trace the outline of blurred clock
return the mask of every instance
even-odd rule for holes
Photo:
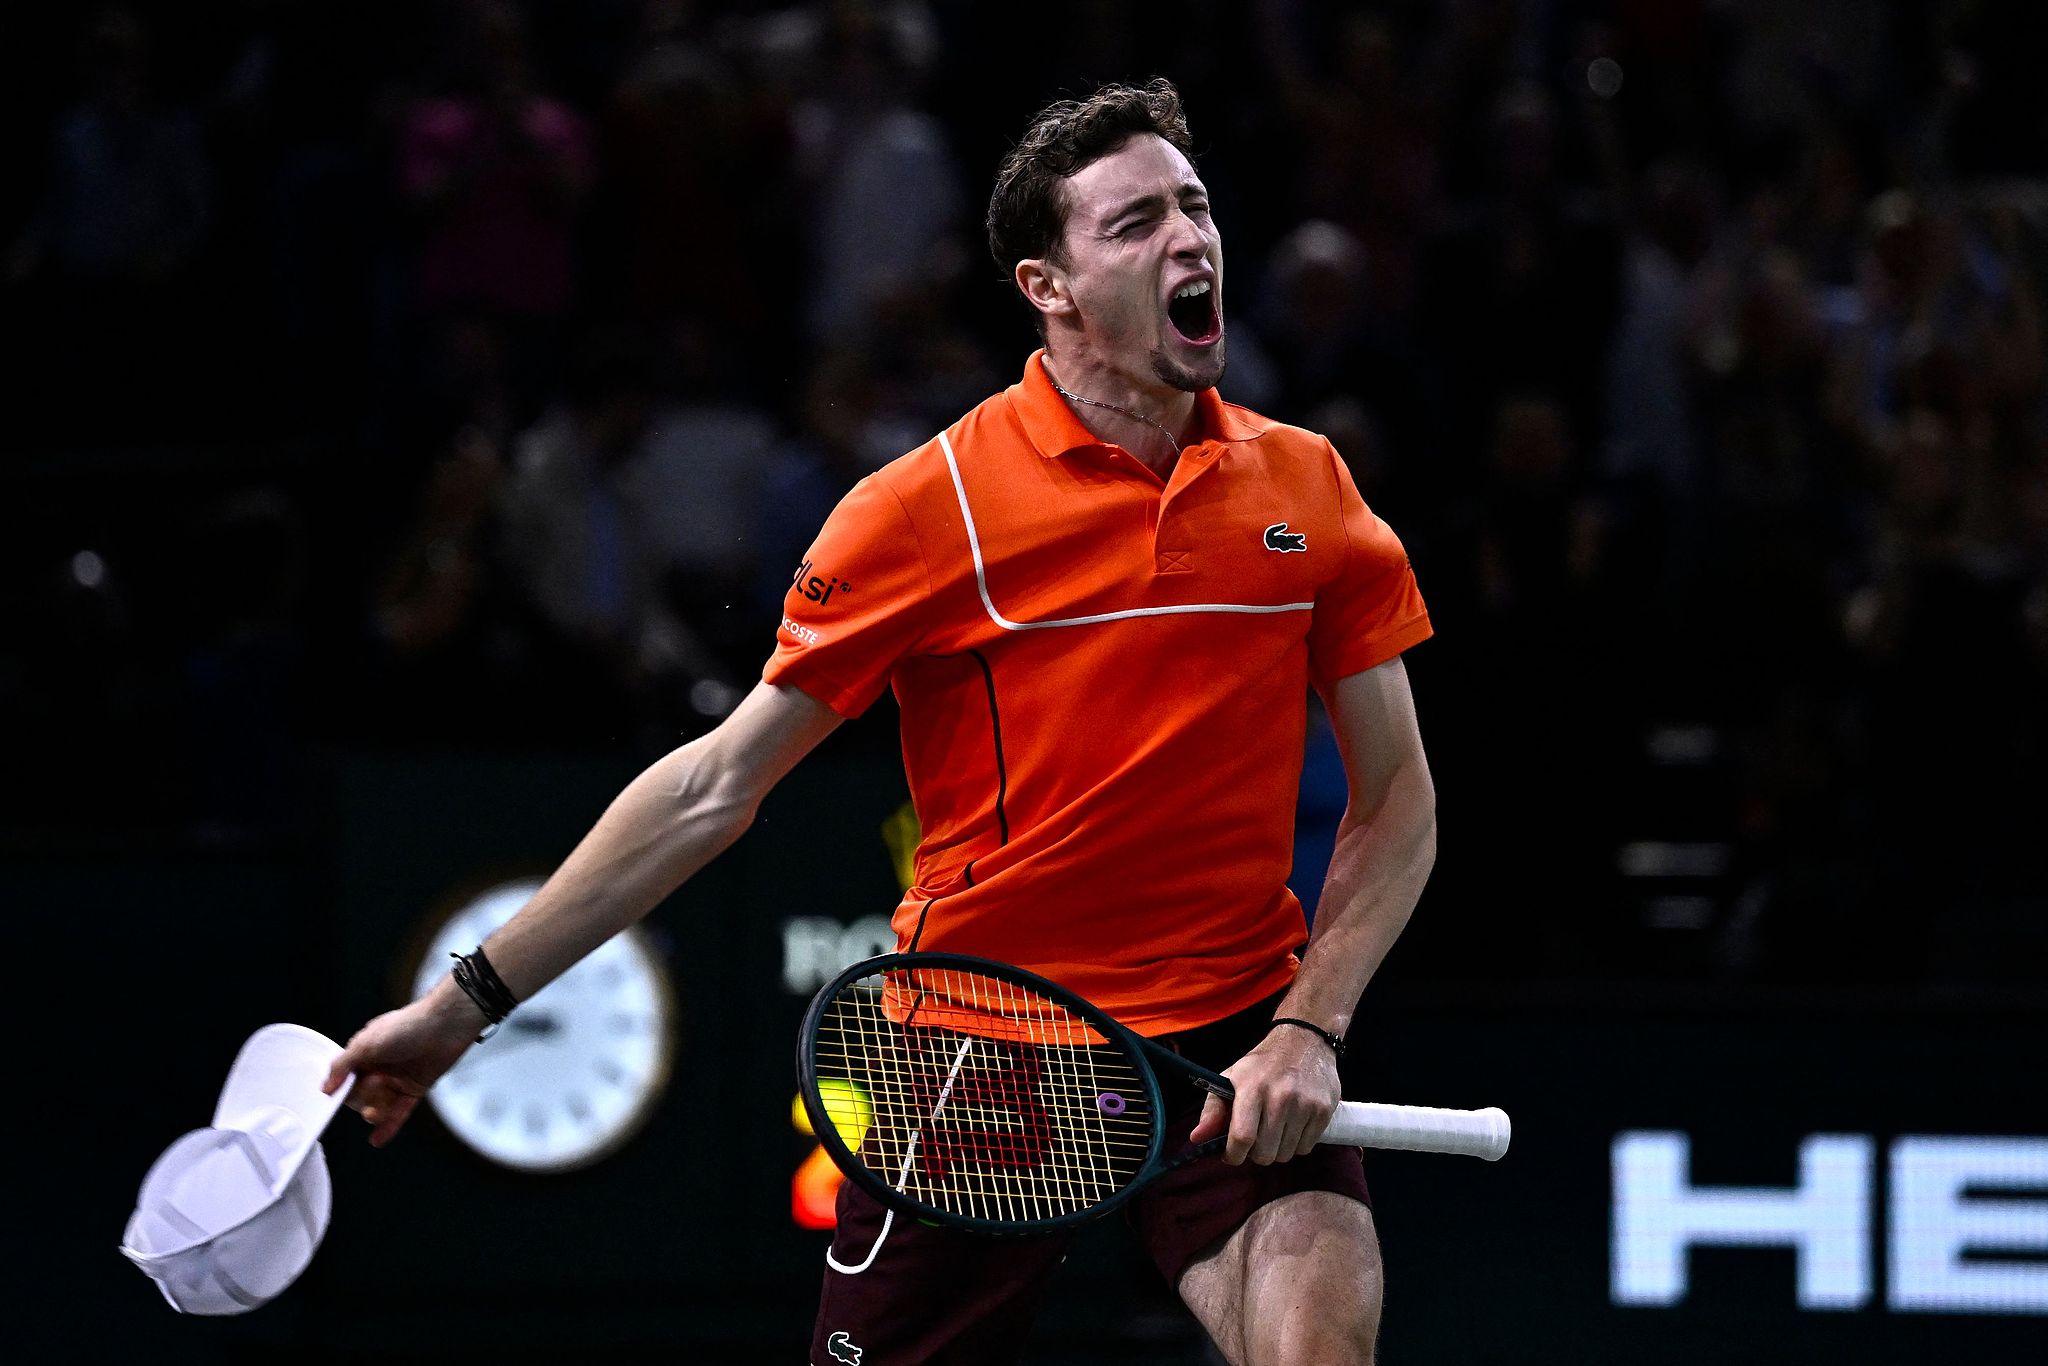
[[[642,930],[635,926],[609,940],[520,1006],[486,1042],[469,1050],[428,1094],[433,1110],[456,1137],[487,1159],[524,1172],[561,1172],[587,1166],[617,1150],[646,1122],[669,1081],[675,1035],[674,1000],[666,971]],[[414,997],[431,988],[450,968],[452,953],[467,953],[520,909],[542,885],[537,878],[498,885],[463,904],[434,928],[413,977]]]

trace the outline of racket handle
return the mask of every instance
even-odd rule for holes
[[[1511,1129],[1510,1117],[1499,1108],[1464,1110],[1359,1102],[1342,1102],[1322,1135],[1320,1143],[1476,1156],[1489,1161],[1500,1159],[1510,1145]]]

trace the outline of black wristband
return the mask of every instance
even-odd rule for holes
[[[519,1003],[498,976],[480,946],[469,955],[450,953],[455,962],[450,974],[455,982],[485,1016],[489,1027],[478,1039],[480,1043],[489,1037]]]
[[[1336,1057],[1341,1059],[1345,1052],[1345,1043],[1341,1037],[1307,1020],[1289,1017],[1279,1017],[1272,1021],[1268,1031],[1282,1025],[1291,1025],[1307,1030],[1321,1037],[1332,1049]]]

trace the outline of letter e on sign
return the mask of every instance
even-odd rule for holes
[[[1889,1307],[1903,1311],[2048,1314],[2048,1175],[2048,1138],[1914,1137],[1899,1138],[1890,1154],[1891,1222],[1888,1265]],[[2025,1199],[2000,1199],[1995,1191],[2025,1195]]]

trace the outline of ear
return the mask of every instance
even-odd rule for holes
[[[1071,317],[1075,311],[1075,306],[1064,271],[1048,259],[1038,258],[1019,261],[1014,270],[1014,280],[1027,302],[1046,318]]]

